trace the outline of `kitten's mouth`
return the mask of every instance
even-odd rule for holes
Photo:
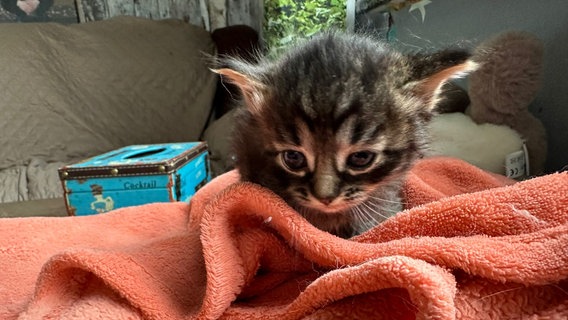
[[[314,199],[310,201],[303,201],[299,204],[300,206],[326,214],[332,215],[341,214],[350,210],[351,207],[353,207],[353,204],[349,204],[344,201],[336,199],[328,203],[324,203],[318,200]]]

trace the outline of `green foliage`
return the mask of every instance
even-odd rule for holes
[[[293,43],[299,39],[309,37],[321,30],[332,28],[344,28],[346,16],[346,1],[336,0],[264,0],[265,12],[265,20],[263,34],[266,46],[270,52],[276,53]]]

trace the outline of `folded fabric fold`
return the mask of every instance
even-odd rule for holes
[[[341,239],[315,228],[269,190],[253,184],[238,182],[238,173],[231,172],[217,178],[198,192],[190,203],[165,203],[120,209],[108,214],[88,217],[7,219],[0,221],[0,319],[21,319],[218,319],[498,319],[509,318],[560,319],[568,317],[568,173],[553,174],[517,183],[502,177],[487,173],[458,160],[446,158],[421,160],[412,170],[405,185],[406,210],[365,233],[352,239]]]

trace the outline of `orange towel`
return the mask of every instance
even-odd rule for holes
[[[568,313],[568,173],[557,173],[513,184],[505,178],[489,174],[457,160],[440,158],[424,160],[415,166],[408,178],[405,192],[408,209],[364,234],[348,240],[338,238],[314,228],[272,193],[256,185],[239,182],[235,171],[219,177],[198,192],[189,205],[182,203],[155,204],[122,209],[103,215],[83,217],[5,219],[0,221],[0,319],[301,319],[567,319]]]

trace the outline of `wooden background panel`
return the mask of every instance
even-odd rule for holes
[[[79,15],[79,20],[83,22],[103,20],[113,17],[122,15],[143,17],[157,20],[170,18],[181,19],[196,25],[203,25],[200,4],[201,0],[77,0],[77,7]]]
[[[236,0],[234,1],[227,1],[227,25],[237,25],[242,24],[247,25],[251,27],[257,31],[261,36],[262,34],[264,13],[264,1],[246,0]]]
[[[108,19],[115,16],[123,15],[144,17],[158,20],[170,18],[181,19],[210,31],[230,25],[245,24],[250,26],[260,33],[262,29],[263,1],[252,0],[131,0],[76,0],[80,22],[84,22]]]

